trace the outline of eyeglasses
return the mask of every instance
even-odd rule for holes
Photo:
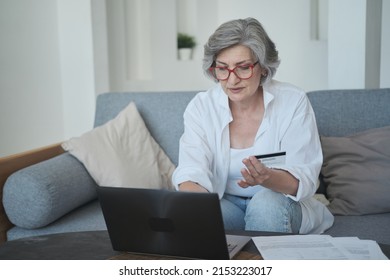
[[[231,73],[233,73],[240,79],[245,80],[251,78],[253,75],[253,68],[259,63],[258,61],[253,64],[251,64],[239,65],[232,69],[225,67],[220,66],[210,67],[209,70],[214,77],[218,80],[220,81],[224,81],[229,79]]]

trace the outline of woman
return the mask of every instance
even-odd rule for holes
[[[204,49],[204,57],[203,70],[219,84],[207,91],[197,94],[189,104],[184,114],[184,133],[180,140],[179,164],[173,175],[173,182],[178,190],[197,192],[217,192],[221,199],[221,208],[226,229],[238,229],[298,233],[321,233],[333,224],[333,217],[324,205],[313,198],[317,184],[317,180],[322,163],[322,153],[314,113],[304,92],[296,87],[272,79],[279,64],[278,52],[260,23],[251,17],[243,20],[233,20],[221,25],[210,37]],[[254,156],[263,154],[278,153],[283,156],[276,158],[278,162],[267,166],[264,160],[259,160]]]

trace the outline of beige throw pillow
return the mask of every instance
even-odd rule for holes
[[[118,116],[105,124],[90,131],[77,138],[72,138],[64,143],[62,147],[84,164],[91,176],[99,186],[123,187],[146,188],[157,188],[174,189],[171,181],[171,177],[175,167],[165,153],[150,134],[134,103],[132,102],[118,114]]]

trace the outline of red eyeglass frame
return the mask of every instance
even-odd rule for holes
[[[239,79],[244,80],[250,79],[253,75],[253,69],[259,62],[258,60],[256,63],[250,64],[238,65],[232,69],[226,68],[228,67],[218,66],[213,66],[208,69],[214,78],[218,80],[219,81],[225,81],[229,79],[231,73],[234,73]],[[240,67],[250,67],[252,71],[252,73],[250,77],[246,78],[242,78],[236,74],[235,70]],[[229,73],[226,79],[218,79],[216,76],[214,70],[216,69],[224,69],[228,71]]]

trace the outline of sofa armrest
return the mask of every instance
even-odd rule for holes
[[[61,143],[56,144],[13,155],[1,158],[0,159],[0,244],[6,241],[6,233],[13,225],[9,220],[5,212],[3,205],[3,191],[4,185],[8,177],[15,172],[19,170],[29,166],[43,161],[54,157],[65,152],[64,151],[61,146]]]

